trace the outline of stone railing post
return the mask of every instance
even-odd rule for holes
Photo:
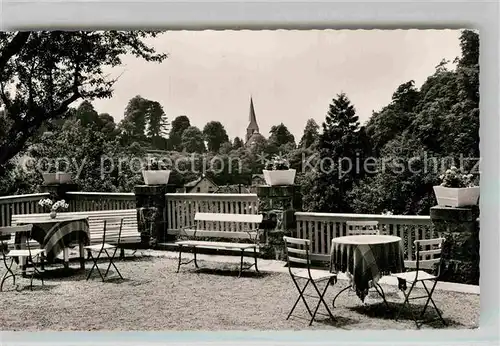
[[[442,270],[442,281],[479,285],[479,210],[478,206],[457,208],[436,206],[431,208],[430,213],[431,219],[437,232],[446,239],[443,249],[443,258],[446,266]]]
[[[284,248],[283,235],[293,236],[296,232],[295,211],[300,211],[301,208],[296,186],[261,186],[257,187],[257,193],[259,201],[259,213],[264,215],[262,226],[265,231],[265,245],[261,247],[261,253],[263,258],[270,258],[278,260],[284,260]]]
[[[48,193],[50,194],[50,198],[55,201],[64,199],[68,203],[71,197],[71,196],[67,195],[67,192],[74,192],[78,190],[77,184],[71,183],[59,183],[55,184],[45,184],[41,185],[41,192]]]
[[[136,198],[136,204],[138,225],[138,229],[141,234],[141,238],[143,246],[148,247],[154,244],[163,243],[167,241],[167,218],[166,205],[167,207],[166,193],[175,191],[175,186],[169,185],[136,185],[134,191]]]

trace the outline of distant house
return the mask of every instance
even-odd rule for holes
[[[251,185],[253,186],[266,185],[266,183],[263,174],[253,174],[251,179]]]
[[[201,177],[185,184],[184,185],[183,193],[213,193],[217,191],[219,187],[218,186],[213,180],[205,176]]]

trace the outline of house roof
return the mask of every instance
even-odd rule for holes
[[[239,185],[223,185],[225,186],[221,186],[217,189],[216,193],[236,193],[234,194],[240,193],[240,189]],[[247,187],[243,186],[241,186],[241,193],[250,193],[250,191]]]
[[[194,187],[199,184],[202,180],[206,179],[207,180],[212,184],[215,186],[217,186],[217,185],[213,180],[206,176],[203,176],[196,179],[185,184],[184,183],[184,187]]]

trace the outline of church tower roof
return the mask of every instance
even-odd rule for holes
[[[254,130],[254,132],[259,132],[259,128],[257,122],[254,108],[252,96],[250,102],[249,123],[250,122],[247,128],[247,132],[249,130]]]

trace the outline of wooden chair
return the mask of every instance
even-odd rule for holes
[[[333,320],[335,320],[327,304],[323,298],[329,286],[337,281],[337,274],[324,270],[311,269],[310,256],[310,240],[287,237],[283,237],[285,244],[285,252],[290,275],[299,293],[299,295],[287,317],[287,321],[292,314],[301,299],[304,303],[306,308],[311,318],[309,325],[312,325],[320,305],[322,303],[328,312],[328,316]],[[319,299],[313,313],[307,303],[304,292],[310,282],[318,296],[308,295],[309,297]],[[327,281],[322,292],[318,287],[317,283]],[[302,268],[294,268],[292,263],[306,265],[306,269]],[[297,282],[302,279],[307,280],[302,289]]]
[[[35,274],[40,275],[42,285],[44,284],[43,277],[39,274],[43,273],[43,257],[45,253],[45,249],[32,249],[30,245],[31,233],[33,227],[32,223],[27,225],[22,226],[0,227],[0,238],[2,255],[4,264],[7,271],[5,273],[0,284],[0,291],[2,291],[5,281],[9,278],[13,278],[13,286],[15,284],[17,272],[16,274],[12,269],[14,262],[18,262],[22,269],[23,274],[25,270],[25,266],[30,266],[33,268],[30,279],[30,289],[33,290],[33,279]],[[9,241],[13,234],[18,234],[24,240],[21,245],[22,249],[12,249],[8,252],[8,245],[5,241]],[[40,270],[36,267],[35,260],[39,257],[42,269]],[[10,264],[7,263],[10,258]]]
[[[113,261],[117,251],[120,246],[121,235],[123,224],[123,218],[109,218],[107,219],[103,219],[103,230],[102,243],[83,247],[88,251],[90,259],[93,261],[93,265],[87,277],[87,281],[89,279],[95,267],[96,268],[103,282],[104,282],[107,275],[112,265],[121,279],[124,279]],[[102,253],[106,254],[109,263],[106,271],[103,276],[97,264]],[[112,245],[106,242],[108,238],[112,239],[117,242]],[[97,257],[92,256],[92,252],[98,252]],[[109,254],[108,250],[113,250],[113,255]]]
[[[442,264],[442,248],[445,238],[435,238],[437,239],[417,240],[413,241],[416,247],[416,261],[405,261],[405,268],[413,268],[416,270],[392,274],[394,277],[398,278],[398,285],[405,297],[405,299],[396,319],[397,320],[405,307],[407,305],[418,329],[422,323],[422,319],[429,304],[431,302],[435,309],[439,319],[445,326],[446,323],[432,298],[433,293],[439,278]],[[418,319],[411,308],[409,301],[414,299],[426,299],[426,303]],[[425,296],[410,297],[411,292],[418,282],[421,282],[426,292]],[[425,282],[433,282],[431,289],[426,286]],[[410,288],[406,294],[407,287],[407,283],[411,284]]]
[[[348,221],[346,222],[347,228],[347,234],[348,236],[355,235],[377,235],[379,234],[378,221]]]

